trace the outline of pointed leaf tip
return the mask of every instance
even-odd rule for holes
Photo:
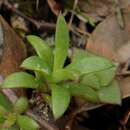
[[[43,59],[51,68],[53,64],[53,53],[51,49],[46,42],[39,37],[34,35],[29,35],[28,34],[27,39],[31,45],[32,45],[39,57]]]
[[[53,70],[56,71],[57,69],[61,69],[64,65],[64,63],[66,59],[68,53],[69,43],[69,31],[65,20],[63,16],[61,15],[59,15],[56,26],[55,42],[55,46],[54,59],[54,66]]]

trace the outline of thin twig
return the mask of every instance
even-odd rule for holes
[[[116,8],[117,18],[119,24],[121,28],[124,28],[124,21],[121,8],[120,7],[119,0],[114,0]]]
[[[15,13],[26,20],[32,23],[36,28],[40,30],[47,29],[54,30],[56,28],[56,24],[54,23],[50,23],[43,21],[45,20],[39,21],[38,21],[29,17],[25,15],[17,9],[10,3],[9,4],[8,0],[3,0],[3,4],[6,8]],[[84,34],[88,36],[89,36],[89,34],[84,32],[84,31],[77,29],[75,29],[71,26],[70,28],[70,24],[69,22],[68,26],[71,32],[72,32],[78,36],[80,36],[80,34]],[[75,0],[77,1],[79,0]]]
[[[126,125],[129,119],[130,115],[130,111],[127,111],[124,115],[123,119],[121,121],[120,119],[120,123],[123,125]]]
[[[118,76],[126,76],[130,75],[130,70],[128,69],[130,64],[130,58],[128,58],[128,59],[124,64],[124,66],[119,73],[115,74]]]
[[[38,12],[39,8],[39,0],[36,0],[36,9]]]
[[[15,104],[18,98],[15,94],[11,89],[3,89],[1,90],[2,92],[8,99],[12,104]]]
[[[116,76],[130,76],[130,71],[124,71],[120,73],[117,73]]]
[[[8,0],[4,0],[3,3],[3,4],[6,8],[20,16],[30,22],[34,25],[35,25],[37,29],[44,29],[42,28],[47,29],[45,28],[50,29],[55,29],[55,24],[53,23],[49,23],[42,20],[42,22],[36,21],[36,20],[29,17],[25,15],[17,9],[10,3],[9,4]]]
[[[77,6],[78,2],[78,0],[74,0],[73,9],[71,13],[71,17],[70,18],[69,24],[68,25],[70,29],[71,27],[71,26],[74,16],[74,12]]]
[[[127,110],[129,111],[125,111],[127,112],[125,113],[123,118],[119,121],[120,123],[119,130],[126,130],[126,125],[129,119],[130,115],[130,110]]]
[[[41,119],[38,115],[32,114],[34,113],[30,110],[29,110],[25,113],[32,118],[40,124],[42,128],[42,130],[46,130],[44,129],[49,130],[59,130],[57,127],[49,123],[45,120]]]
[[[87,32],[82,29],[78,28],[76,28],[76,31],[85,36],[86,36],[90,37],[90,33]]]

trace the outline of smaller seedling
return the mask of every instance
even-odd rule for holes
[[[33,35],[27,36],[27,39],[32,46],[33,46],[36,51],[37,55],[36,56],[32,56],[24,60],[21,67],[34,72],[33,75],[26,72],[17,72],[10,75],[6,78],[1,88],[28,88],[37,89],[42,92],[45,100],[46,98],[52,109],[55,118],[56,119],[62,116],[68,107],[72,96],[76,96],[82,98],[83,98],[87,101],[94,103],[103,103],[120,104],[121,102],[120,90],[118,84],[114,78],[117,67],[110,61],[102,57],[97,56],[79,49],[74,49],[72,58],[71,63],[65,66],[65,62],[68,54],[69,42],[69,34],[67,26],[64,17],[60,15],[57,21],[55,39],[55,47],[53,51],[47,44],[47,43],[38,37]]]
[[[26,111],[28,108],[28,100],[24,97],[20,97],[16,102],[14,106],[10,105],[10,104],[3,95],[0,95],[0,101],[3,101],[1,102],[0,103],[0,129],[3,130],[19,130],[20,127],[20,130],[38,130],[39,126],[34,120],[27,116],[23,115]]]

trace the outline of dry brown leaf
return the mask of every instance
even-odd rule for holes
[[[103,20],[101,19],[111,14],[115,13],[116,9],[116,3],[115,5],[116,1],[114,0],[91,0],[85,1],[87,0],[82,0],[79,2],[79,6],[82,11],[83,13],[84,11],[84,15],[89,16],[95,20],[96,21],[98,21]],[[124,9],[128,7],[129,4],[130,6],[130,1],[128,0],[119,0],[119,4],[120,8]]]
[[[124,29],[121,29],[116,16],[114,15],[107,17],[103,22],[99,24],[92,34],[88,40],[86,48],[90,51],[96,54],[104,56],[112,60],[118,61],[119,62],[123,62],[127,60],[130,56],[130,51],[129,53],[128,49],[130,42],[129,43],[130,39],[130,13],[124,13],[124,17],[125,27]]]
[[[96,21],[99,21],[103,18],[101,17],[105,17],[112,13],[114,9],[113,2],[112,0],[95,0],[97,1],[93,0],[90,0],[86,2],[85,0],[81,0],[81,2],[79,2],[79,7],[82,11],[84,14],[85,15],[90,17]]]
[[[82,14],[88,18],[88,16],[95,21],[100,21],[106,17],[110,15],[115,13],[116,11],[116,7],[119,6],[120,6],[121,9],[127,9],[130,4],[130,0],[117,0],[119,1],[119,5],[116,5],[116,1],[114,0],[86,0],[88,1],[84,0],[80,0],[80,2],[78,2],[78,6]],[[48,4],[50,7],[50,8],[55,15],[58,15],[61,10],[59,7],[60,7],[60,5],[66,9],[73,9],[73,6],[74,0],[66,1],[67,0],[62,0],[58,2],[55,0],[47,0]]]
[[[121,8],[122,7],[123,8],[127,8],[130,4],[130,0],[119,0]]]
[[[61,9],[60,8],[59,2],[58,4],[55,0],[47,0],[49,6],[52,12],[57,16],[59,15],[57,14],[59,14]]]
[[[129,40],[126,44],[125,42],[125,46],[124,44],[118,51],[117,49],[117,54],[115,56],[115,60],[116,58],[119,63],[124,63],[130,59],[130,42]]]
[[[18,37],[18,36],[13,30],[7,23],[3,18],[4,17],[0,16],[0,35],[1,39],[4,39],[0,41],[2,43],[0,43],[2,48],[0,48],[1,50],[1,54],[0,71],[0,75],[2,75],[4,77],[11,73],[19,70],[19,66],[23,60],[26,56],[26,49],[24,44],[20,37]]]

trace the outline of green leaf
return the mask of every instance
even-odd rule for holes
[[[82,84],[69,84],[69,89],[71,93],[72,96],[75,96],[83,98],[88,101],[91,102],[95,103],[100,102],[99,99],[97,92],[90,87]]]
[[[27,39],[29,42],[33,47],[36,51],[39,57],[43,59],[43,61],[49,65],[51,68],[53,65],[53,53],[51,49],[47,44],[48,43],[44,43],[46,42],[44,41],[39,37],[34,35],[30,35],[26,37],[28,38]]]
[[[89,56],[91,57],[83,56],[85,57],[75,60],[75,62],[73,62],[66,67],[67,69],[79,72],[81,76],[82,75],[85,74],[93,73],[103,70],[108,69],[114,66],[113,65],[109,60],[108,60],[102,57],[94,56]]]
[[[97,90],[99,90],[101,87],[106,86],[110,83],[111,83],[114,78],[116,71],[117,67],[113,66],[115,67],[111,67],[111,68],[100,71],[97,72],[84,75],[82,79],[81,78],[81,83],[89,86]]]
[[[8,112],[7,111],[4,107],[0,105],[0,117],[1,117],[5,116]]]
[[[100,85],[103,86],[107,86],[111,81],[112,83],[112,79],[113,80],[116,73],[117,67],[115,66],[113,67],[112,67],[108,69],[101,71],[95,73],[95,74],[98,78],[100,82]]]
[[[53,78],[54,82],[58,82],[68,80],[77,80],[79,78],[78,73],[75,72],[77,71],[73,71],[66,69],[60,69],[55,71],[55,75],[53,75]]]
[[[53,75],[44,75],[43,73],[36,71],[35,70],[35,74],[37,78],[37,79],[41,81],[41,86],[40,84],[39,89],[43,91],[48,93],[49,90],[50,92],[51,86],[52,85],[48,85],[54,82],[52,76]]]
[[[64,63],[66,59],[68,53],[69,43],[69,34],[67,25],[63,16],[61,15],[59,15],[57,22],[56,29],[55,40],[55,44],[54,59],[54,69],[53,67],[54,72],[59,69],[61,69],[64,65]]]
[[[37,79],[44,83],[45,81],[45,76],[42,72],[38,71],[35,71],[35,75]]]
[[[75,62],[80,59],[88,57],[94,56],[96,56],[92,54],[87,52],[87,51],[82,50],[84,49],[74,48],[73,50],[72,57],[71,58],[73,62]]]
[[[60,86],[62,87],[55,85],[53,85],[52,88],[52,108],[54,116],[55,119],[60,118],[64,113],[68,107],[70,102],[70,94],[68,90],[69,89],[64,87]]]
[[[12,113],[10,113],[5,121],[3,125],[3,128],[9,128],[15,124],[16,120],[16,114]]]
[[[20,116],[17,116],[17,122],[19,126],[22,130],[38,130],[39,126],[37,122],[30,118],[30,117],[22,115],[18,115]]]
[[[32,56],[24,60],[21,66],[22,67],[27,69],[36,71],[40,71],[46,74],[50,74],[50,72],[51,72],[49,67],[40,57],[36,56]]]
[[[40,84],[39,89],[43,90],[45,92],[49,91],[47,90],[51,88],[47,88],[50,87],[46,85],[46,82],[51,80],[49,75],[45,75],[41,72],[37,71],[35,71],[35,75],[38,80],[41,81],[41,86]]]
[[[7,111],[8,111],[12,110],[12,105],[6,97],[7,96],[4,96],[1,92],[0,95],[0,106],[4,107]]]
[[[109,86],[105,87],[98,91],[99,98],[101,102],[105,103],[116,104],[121,104],[121,96],[120,89],[117,82],[115,81],[113,81]]]
[[[5,116],[4,118],[1,114],[0,119],[0,125],[2,125],[5,121]]]
[[[114,78],[117,67],[118,66],[113,65],[115,64],[109,63],[113,66],[109,68],[104,70],[104,69],[102,70],[89,75],[88,76],[89,76],[88,79],[93,75],[93,79],[94,77],[95,81],[94,83],[94,79],[92,83],[89,83],[93,85],[95,84],[99,84],[97,81],[98,79],[100,83],[100,86],[105,86],[109,84],[113,79]],[[76,48],[74,48],[72,58],[72,62],[74,62],[74,63],[79,61],[79,59],[81,60],[85,58],[91,57],[92,58],[96,57],[101,58],[104,60],[104,59],[106,60],[105,58],[97,56],[86,51]],[[89,80],[86,81],[89,82]],[[87,75],[86,78],[87,79]]]
[[[16,125],[13,125],[12,127],[8,129],[7,130],[19,130],[19,128]],[[5,130],[6,130],[6,129]]]
[[[14,106],[14,111],[17,113],[21,114],[25,112],[28,108],[29,104],[28,105],[28,101],[26,97],[20,97],[16,102]]]
[[[14,73],[8,76],[7,77],[3,83],[2,86],[2,88],[38,88],[40,83],[41,82],[36,79],[35,78],[35,77],[30,74],[29,74],[25,72],[17,72],[15,73]]]
[[[98,78],[95,74],[92,73],[84,75],[80,82],[82,84],[89,86],[94,89],[97,90],[101,89],[100,88],[100,83]]]

